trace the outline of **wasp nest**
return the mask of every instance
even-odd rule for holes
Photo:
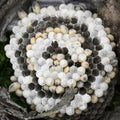
[[[10,43],[5,46],[6,55],[10,60],[11,63],[14,70],[14,76],[11,77],[12,83],[9,88],[9,92],[16,92],[17,95],[25,97],[27,103],[33,106],[33,108],[39,113],[43,113],[48,111],[55,107],[62,99],[67,89],[75,89],[77,90],[73,98],[66,104],[61,107],[57,112],[56,116],[61,117],[64,115],[70,116],[75,115],[80,115],[84,111],[85,111],[89,108],[88,104],[95,104],[104,96],[105,96],[111,82],[115,76],[117,62],[115,53],[113,49],[115,45],[114,41],[114,37],[110,33],[110,29],[104,27],[101,18],[97,17],[97,15],[88,10],[81,10],[77,7],[72,4],[67,4],[69,5],[62,4],[57,7],[51,6],[40,8],[40,5],[37,3],[32,6],[33,11],[27,14],[27,13],[21,10],[18,14],[20,20],[18,20],[17,25],[12,28],[13,33],[10,38]]]

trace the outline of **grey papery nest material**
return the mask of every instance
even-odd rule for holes
[[[112,62],[111,64],[107,65],[109,62],[109,57],[104,60],[98,54],[99,50],[103,49],[104,45],[102,47],[99,39],[93,37],[96,35],[91,33],[92,29],[88,31],[88,26],[80,23],[79,27],[77,23],[79,18],[72,17],[69,19],[64,19],[63,10],[62,17],[57,17],[51,16],[52,12],[50,10],[49,16],[42,16],[39,18],[44,20],[33,20],[30,24],[31,27],[25,33],[24,31],[22,35],[18,34],[15,27],[16,23],[19,19],[14,11],[18,11],[19,9],[24,8],[28,12],[33,10],[35,14],[39,14],[39,7],[38,3],[32,3],[32,1],[23,0],[19,1],[15,0],[7,1],[1,1],[0,3],[1,7],[2,5],[0,18],[1,24],[0,23],[1,31],[1,39],[5,41],[5,33],[12,30],[14,33],[10,38],[10,44],[5,47],[6,54],[11,60],[11,62],[15,71],[14,76],[10,79],[14,82],[9,88],[10,92],[18,91],[15,93],[21,97],[23,92],[23,96],[27,99],[27,103],[30,104],[34,103],[33,111],[29,112],[11,101],[8,93],[6,89],[1,88],[0,111],[1,119],[34,119],[38,118],[56,120],[62,119],[69,120],[74,120],[72,119],[81,120],[85,120],[87,119],[92,120],[96,120],[100,118],[103,114],[104,110],[111,100],[114,93],[114,87],[116,82],[116,78],[113,78],[116,71],[116,63],[117,63],[116,58],[112,50],[116,44],[113,41],[113,36],[109,33],[109,28],[105,28],[107,32],[108,38],[112,41],[110,46],[108,41],[105,39],[107,43],[106,49],[110,51],[110,55],[114,58],[110,58]],[[51,65],[56,66],[60,64],[61,67],[64,68],[64,72],[67,73],[72,65],[77,67],[78,69],[81,65],[87,69],[88,81],[90,77],[94,78],[94,77],[102,74],[105,78],[106,83],[102,86],[105,90],[103,96],[101,92],[94,89],[95,95],[99,97],[98,102],[93,101],[94,105],[90,102],[90,95],[92,94],[93,96],[94,93],[86,91],[91,85],[91,83],[86,81],[87,77],[81,77],[83,87],[75,87],[79,82],[78,78],[76,73],[71,77],[77,80],[77,82],[70,78],[70,82],[64,83],[57,80],[55,92],[54,92],[53,87],[51,89],[51,84],[53,85],[53,81],[48,77],[47,80],[42,80],[41,73],[37,71],[42,68],[45,61],[48,61],[44,64],[50,64],[50,71],[51,69]],[[114,22],[111,33],[119,37],[119,34],[115,31],[119,30],[119,20],[117,20],[119,15],[114,19],[108,20],[109,16],[106,12],[104,15],[101,11],[105,11],[106,9],[109,14],[109,6],[112,5],[113,13],[110,13],[111,16],[116,16],[118,11],[117,7],[116,1],[114,4],[112,0],[109,1],[97,0],[88,1],[90,0],[80,0],[79,2],[76,0],[58,0],[57,2],[54,0],[46,1],[48,0],[38,0],[38,1],[42,7],[51,5],[57,6],[56,8],[58,11],[59,4],[72,2],[77,10],[81,9],[85,11],[87,9],[100,14],[107,23],[105,25],[109,25],[111,28],[111,24],[114,20]],[[80,39],[81,45],[80,49],[89,49],[86,52],[86,56],[84,54],[80,55],[78,50],[79,62],[75,60],[76,58],[70,53],[70,48],[67,46],[59,42],[60,35],[56,38],[52,35],[61,33],[65,35],[67,33],[76,37],[78,33],[83,35]],[[45,45],[47,45],[46,51],[39,51],[42,52],[42,58],[41,55],[35,56],[37,51],[34,51],[34,48],[31,48],[36,44],[37,46],[37,39],[46,41],[46,33],[49,39],[56,39],[56,41],[53,40],[50,44],[46,42]],[[37,103],[37,100],[41,99],[42,100],[46,95],[50,97],[58,100],[52,108],[50,108],[49,104],[43,102],[44,105],[42,110]],[[79,95],[83,96],[87,104],[82,103],[81,107],[78,109],[74,106],[70,105],[72,100],[74,103],[75,96]],[[18,15],[23,21],[23,26],[29,26],[29,21],[23,20],[25,15],[27,14],[23,11],[18,13]],[[32,59],[33,55],[37,61],[39,57],[41,57],[38,63],[33,61],[34,65],[40,64],[41,68],[34,68],[28,58]],[[54,55],[59,54],[61,55],[57,59],[61,59],[60,63],[58,61],[54,61],[54,65],[51,64],[51,60],[56,59]],[[91,59],[95,64],[89,64],[93,66],[97,64],[98,69],[87,67]],[[35,97],[29,97],[30,90],[32,94],[32,90],[34,90],[33,95],[36,94],[36,100],[31,100]],[[104,64],[106,72],[99,72],[97,69],[103,70],[101,63]],[[62,74],[57,73],[59,78],[67,77]],[[72,106],[76,108],[75,109],[79,115],[74,114]],[[101,19],[97,18],[96,22],[101,25]],[[103,30],[102,33],[98,35],[100,37],[105,34]],[[60,6],[61,11],[67,6]],[[103,3],[107,5],[101,9],[101,5],[103,5]],[[29,15],[30,19],[33,19],[34,15]],[[112,76],[108,80],[105,75]],[[61,112],[65,105],[65,113]],[[16,86],[22,90],[17,91]],[[49,9],[54,11],[54,8],[49,7]],[[14,59],[16,59],[18,63],[16,65]],[[86,41],[84,45],[84,39],[81,38],[84,37]],[[89,36],[94,36],[89,40]],[[93,76],[88,76],[92,72]],[[42,33],[35,34],[40,31]],[[13,38],[17,44],[13,42]],[[108,59],[108,63],[104,62]],[[19,40],[18,37],[23,37]],[[118,42],[115,37],[115,42]],[[112,75],[107,73],[112,72]],[[73,7],[70,3],[71,9]],[[19,23],[18,27],[22,25]],[[39,91],[37,88],[39,84]],[[91,14],[86,12],[87,15]],[[42,64],[41,60],[44,59]],[[92,54],[92,58],[89,58]],[[107,116],[106,119],[110,119]],[[119,50],[117,48],[118,52],[119,55]],[[90,43],[92,38],[92,43]],[[117,47],[119,48],[119,43]],[[63,45],[65,47],[60,47]],[[89,96],[86,92],[90,94]],[[89,21],[87,24],[89,25]],[[76,39],[80,37],[78,36]],[[86,59],[87,55],[88,59]],[[18,69],[20,66],[20,70]],[[46,72],[50,72],[49,70]],[[44,74],[44,70],[42,74]],[[48,74],[44,75],[48,76]],[[25,86],[27,83],[27,87]],[[46,85],[44,88],[44,84]],[[43,46],[44,48],[44,41]],[[48,95],[47,90],[49,93]],[[86,96],[83,95],[87,94]],[[63,26],[60,25],[63,24]],[[49,105],[47,106],[45,104]]]

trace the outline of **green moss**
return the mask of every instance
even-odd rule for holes
[[[11,93],[10,95],[13,101],[24,108],[27,108],[29,110],[30,109],[28,104],[26,102],[24,98],[22,97],[15,96],[17,95],[15,93]]]
[[[12,66],[9,59],[7,58],[5,54],[4,47],[4,46],[9,43],[6,42],[0,42],[0,86],[7,88],[9,87],[9,86],[12,82],[10,80],[10,76],[12,76],[14,71],[13,72]],[[15,95],[15,93],[11,93],[10,95],[12,100],[19,105],[25,108],[26,108],[30,109],[24,98],[21,98]]]
[[[8,87],[10,85],[11,81],[10,82],[10,77],[13,73],[13,71],[10,63],[9,60],[5,55],[4,47],[6,43],[0,42],[0,86]]]

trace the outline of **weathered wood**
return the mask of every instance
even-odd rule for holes
[[[27,0],[6,0],[8,1],[4,0],[7,1],[5,3],[2,1],[0,1],[0,41],[6,41],[6,39],[5,34],[4,36],[7,27],[16,15],[16,13],[18,10],[19,9],[24,5]]]

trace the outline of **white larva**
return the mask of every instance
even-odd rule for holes
[[[70,115],[70,116],[74,114],[74,110],[73,107],[67,107],[66,110],[66,114]]]

